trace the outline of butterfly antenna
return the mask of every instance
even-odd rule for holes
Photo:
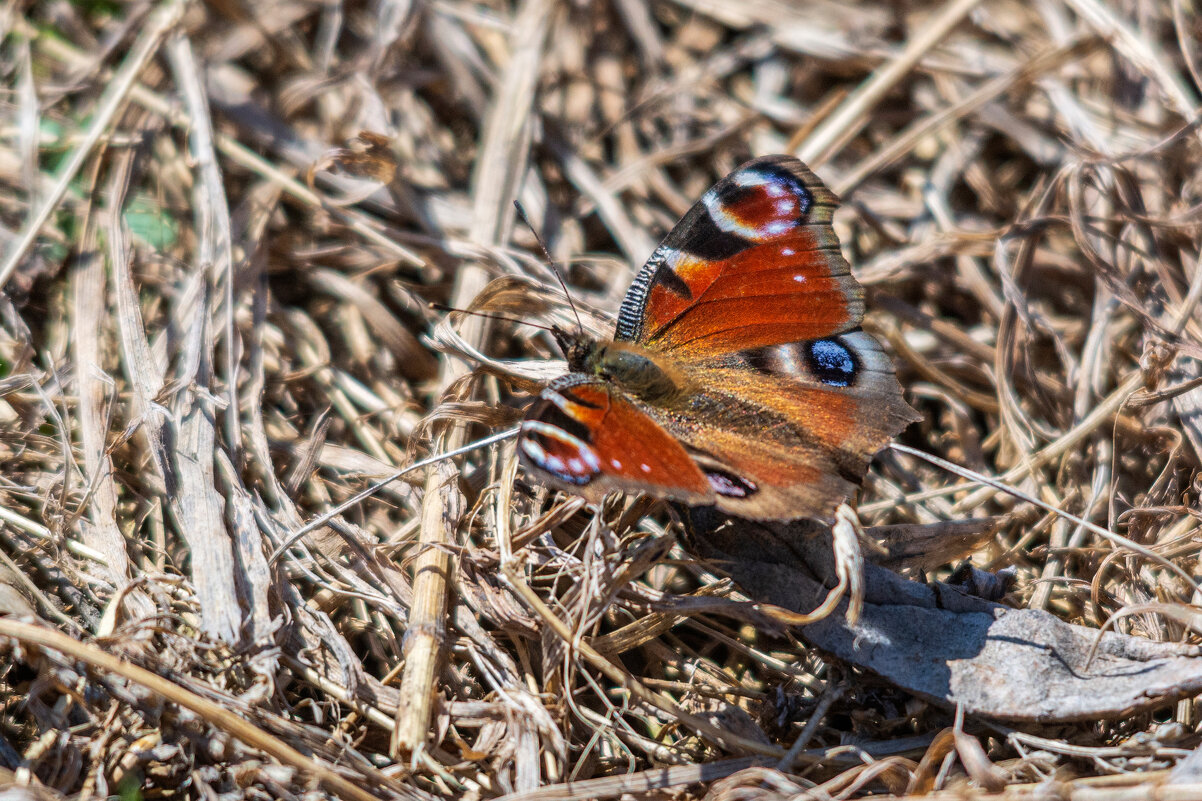
[[[428,307],[439,311],[456,312],[530,326],[554,333],[554,329],[551,327],[508,316],[492,313],[458,308],[434,302],[431,302]]]
[[[533,235],[549,266],[559,282],[576,320],[579,332],[583,335],[584,329],[580,316],[565,282],[561,271],[549,252],[542,238],[534,227],[520,201],[515,199],[514,205],[520,218]]]

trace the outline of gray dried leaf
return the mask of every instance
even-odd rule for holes
[[[1202,649],[1195,646],[1155,642],[1140,637],[1103,633],[1095,658],[1088,658],[1100,634],[1094,629],[1065,623],[1047,612],[1012,608],[975,598],[949,586],[908,581],[877,565],[865,566],[865,604],[859,622],[852,627],[841,611],[799,630],[807,643],[845,662],[869,670],[919,696],[946,707],[962,707],[966,713],[1005,721],[1049,723],[1118,718],[1202,692]],[[691,544],[705,557],[715,561],[756,601],[771,603],[799,613],[815,608],[836,582],[829,540],[810,522],[771,525],[731,519],[711,529],[712,522],[694,514]]]

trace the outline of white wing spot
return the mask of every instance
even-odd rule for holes
[[[599,459],[595,452],[590,448],[586,446],[582,446],[580,453],[583,459],[585,464],[591,472],[595,473],[599,471],[600,463]]]
[[[537,462],[541,462],[545,461],[546,455],[546,451],[537,442],[532,439],[521,439],[518,446],[533,460]]]
[[[767,175],[755,170],[748,170],[744,171],[737,171],[731,176],[739,186],[744,187],[766,185],[770,187],[769,192],[775,188],[779,190]]]
[[[793,280],[799,283],[805,283],[806,279],[805,275],[798,274],[793,276]]]
[[[615,458],[616,459],[611,459],[611,464],[614,469],[622,469],[622,464],[619,460]]]
[[[645,473],[651,473],[651,467],[645,463],[640,463],[640,469]]]
[[[782,248],[781,253],[782,256],[791,256],[795,254],[795,250],[792,248]]]

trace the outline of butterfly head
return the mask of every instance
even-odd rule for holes
[[[597,348],[597,341],[578,330],[566,330],[557,326],[551,326],[551,333],[564,354],[570,371],[575,373],[592,372],[586,367],[591,355]]]

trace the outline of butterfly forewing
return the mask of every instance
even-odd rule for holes
[[[681,444],[611,384],[586,375],[570,374],[548,385],[529,412],[519,431],[518,451],[523,463],[554,485],[598,501],[611,490],[647,491],[696,503],[713,501],[709,484]]]
[[[749,162],[711,188],[668,235],[633,282],[620,311],[616,339],[631,341],[687,358],[832,335],[857,327],[863,313],[862,291],[852,276],[830,223],[837,201],[815,176],[795,158],[771,157]]]

